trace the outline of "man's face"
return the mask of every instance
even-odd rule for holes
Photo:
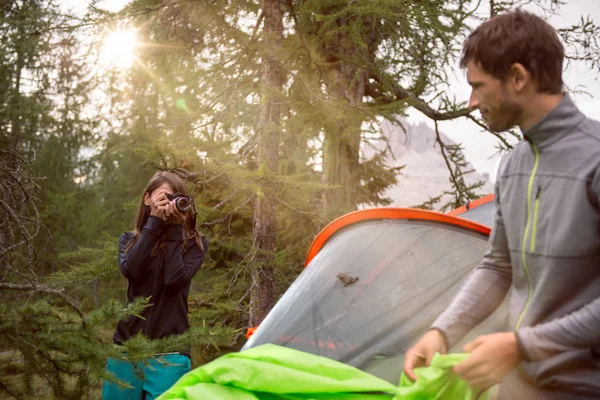
[[[469,102],[469,107],[473,109],[479,109],[482,117],[491,131],[498,132],[505,131],[519,124],[521,118],[523,113],[523,108],[514,98],[511,94],[507,83],[492,76],[484,71],[476,64],[471,60],[467,65],[467,78],[472,90]]]

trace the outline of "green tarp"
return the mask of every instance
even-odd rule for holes
[[[467,355],[463,354],[436,355],[430,367],[417,369],[415,372],[419,379],[413,383],[403,375],[399,386],[395,386],[390,383],[358,369],[327,358],[271,344],[266,344],[242,352],[228,354],[191,371],[182,377],[174,386],[161,396],[159,400],[177,399],[196,400],[277,400],[281,399],[298,400],[344,399],[363,400],[419,400],[440,399],[465,400],[486,399],[486,394],[477,397],[478,391],[471,388],[451,371],[452,366],[464,359]]]

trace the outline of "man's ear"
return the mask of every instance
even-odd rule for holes
[[[511,66],[508,81],[512,85],[515,92],[519,92],[523,91],[526,86],[531,82],[532,78],[531,74],[521,63],[516,63]]]
[[[144,195],[144,204],[148,206],[150,206],[151,201],[151,197],[150,197],[149,193],[146,192]]]

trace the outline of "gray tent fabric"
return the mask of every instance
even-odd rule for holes
[[[327,357],[354,366],[397,384],[402,370],[404,352],[424,333],[435,319],[448,305],[467,276],[480,261],[485,250],[487,235],[465,228],[441,222],[412,219],[381,219],[355,223],[340,230],[333,235],[281,298],[244,347],[248,349],[262,344],[271,343]],[[500,309],[465,339],[461,344],[481,333],[502,330],[506,310]],[[460,343],[456,350],[462,351]]]
[[[494,219],[495,213],[495,204],[493,200],[488,202],[469,209],[461,214],[456,214],[461,218],[467,219],[487,226],[492,227]]]

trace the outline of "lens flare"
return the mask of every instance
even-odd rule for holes
[[[134,52],[137,42],[135,32],[132,30],[117,30],[109,33],[103,41],[101,55],[101,60],[104,64],[124,69],[132,67],[134,56]]]

